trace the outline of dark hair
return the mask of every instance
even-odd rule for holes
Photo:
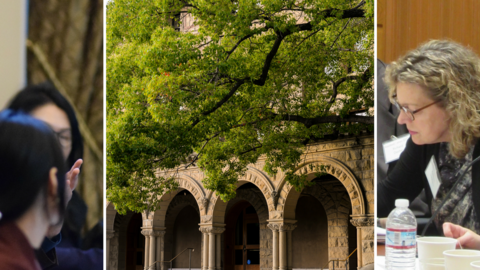
[[[50,83],[46,82],[41,84],[29,86],[18,93],[11,101],[8,108],[17,111],[21,111],[29,113],[41,106],[49,104],[54,104],[65,112],[68,117],[71,126],[72,142],[72,148],[67,160],[67,167],[71,168],[78,159],[83,158],[83,144],[81,135],[78,127],[78,123],[73,109],[69,102]]]
[[[62,221],[65,208],[65,176],[66,172],[64,158],[58,140],[50,127],[41,121],[23,113],[10,110],[6,110],[0,113],[0,211],[2,214],[1,222],[15,220],[22,216],[33,204],[38,197],[42,192],[46,196],[49,179],[49,173],[51,168],[56,167],[58,184],[57,189],[57,194],[59,201],[58,210]]]

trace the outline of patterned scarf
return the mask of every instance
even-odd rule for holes
[[[480,232],[480,223],[477,218],[473,203],[472,192],[472,173],[470,167],[467,172],[457,185],[455,189],[439,212],[434,221],[438,230],[443,234],[442,223],[449,222],[460,225],[475,232]],[[437,193],[436,197],[432,199],[431,210],[433,214],[453,186],[458,178],[466,169],[464,165],[472,162],[473,146],[464,159],[457,159],[451,156],[448,151],[448,143],[441,143],[440,148],[438,165],[441,179],[441,183]]]

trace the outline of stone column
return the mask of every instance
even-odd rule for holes
[[[164,238],[165,232],[166,234],[165,228],[163,228],[159,230],[155,230],[154,233],[156,237],[156,261],[159,261],[156,265],[155,269],[158,270],[163,270],[164,266],[163,260],[164,262]]]
[[[287,255],[286,253],[287,249],[286,236],[286,232],[283,226],[281,226],[279,232],[279,269],[282,270],[286,270],[287,264]]]
[[[208,270],[208,255],[209,239],[208,232],[206,227],[200,227],[200,229],[198,229],[202,232],[203,236],[203,242],[202,255],[203,253],[202,262],[202,270]]]
[[[144,265],[144,269],[147,270],[147,269],[149,262],[149,257],[150,239],[149,234],[150,236],[150,230],[143,229],[141,232],[145,237],[145,256]]]
[[[149,261],[150,259],[148,266],[149,264],[149,266],[148,270],[155,269],[155,268],[154,264],[156,260],[155,260],[156,242],[156,238],[153,232],[154,231],[151,231],[150,236],[150,248]]]
[[[351,224],[357,228],[357,264],[358,269],[363,267],[374,262],[374,220],[373,215],[357,216],[352,215]]]
[[[213,232],[215,233],[216,241],[216,248],[215,246],[216,252],[216,258],[215,269],[217,270],[221,270],[221,235],[225,230],[225,228],[223,227],[213,227]]]
[[[114,231],[112,230],[107,230],[107,236],[106,255],[106,265],[107,269],[110,269],[110,238],[111,240],[114,236]]]
[[[278,237],[279,225],[281,224],[275,223],[271,223],[267,225],[272,231],[273,233],[273,243],[272,247],[273,249],[273,253],[272,270],[278,270],[278,262],[279,257],[278,250]]]
[[[292,244],[292,231],[296,228],[296,224],[286,223],[288,224],[283,224],[279,225],[279,268],[280,270],[284,270],[291,269],[292,253],[291,242]],[[288,242],[287,239],[287,234],[289,237]]]
[[[208,269],[209,270],[215,270],[215,234],[214,234],[212,229],[210,227],[209,234],[209,251],[208,258],[209,256],[208,262],[209,260]]]
[[[289,230],[287,233],[287,242],[288,256],[287,265],[287,269],[290,270],[294,267],[292,267],[293,254],[292,245],[293,241],[292,236],[292,230]]]

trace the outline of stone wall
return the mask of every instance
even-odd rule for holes
[[[327,141],[310,145],[306,148],[304,157],[296,173],[307,174],[308,181],[316,178],[316,171],[310,167],[323,165],[332,179],[328,183],[305,188],[302,192],[317,198],[325,210],[328,222],[328,237],[329,259],[342,259],[349,255],[349,237],[348,221],[356,227],[357,237],[356,241],[357,245],[358,267],[373,263],[374,253],[373,249],[374,179],[374,140],[372,134],[358,137],[348,137],[332,141]],[[195,205],[200,216],[200,225],[205,228],[209,226],[224,226],[225,216],[232,204],[241,199],[247,200],[256,208],[260,221],[260,266],[262,270],[272,269],[274,262],[274,244],[272,228],[282,228],[284,223],[295,224],[295,210],[302,191],[295,191],[290,184],[285,181],[285,174],[280,171],[274,176],[263,173],[264,159],[260,158],[257,163],[249,165],[247,172],[239,181],[239,186],[249,182],[257,187],[252,189],[237,189],[237,197],[229,202],[222,202],[214,192],[204,189],[202,182],[204,175],[197,167],[191,167],[186,170],[180,170],[178,174],[180,187],[179,191],[173,191],[165,197],[159,210],[144,216],[144,227],[166,229],[165,242],[165,259],[169,258],[167,254],[173,255],[166,244],[173,241],[171,234],[173,225],[168,220],[167,208],[175,204],[172,197],[181,190],[188,190],[193,196],[191,203]],[[119,236],[119,256],[117,263],[122,264],[122,231],[115,231]],[[215,252],[215,262],[218,258],[217,249],[223,249],[223,239],[221,245],[217,244],[211,246]],[[121,220],[110,216],[116,213],[108,210],[107,222]],[[201,255],[202,267],[207,266],[211,259],[206,262]],[[287,249],[290,256],[292,243],[287,241]],[[276,252],[284,252],[278,245],[278,238]],[[345,267],[341,265],[335,265],[336,269]],[[292,267],[289,257],[288,268]],[[277,259],[276,263],[286,263]],[[293,230],[288,236],[295,235]],[[110,250],[111,261],[114,257]],[[268,224],[277,224],[270,228]],[[205,247],[202,243],[202,254]],[[277,237],[281,234],[277,229]]]

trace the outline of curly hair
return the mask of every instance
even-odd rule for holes
[[[449,147],[450,154],[459,159],[464,158],[480,136],[480,58],[471,50],[455,42],[444,40],[432,40],[405,54],[386,68],[385,82],[388,86],[390,99],[393,104],[393,97],[396,93],[396,84],[401,83],[411,83],[419,85],[426,90],[426,94],[444,108],[450,117],[449,130],[452,138]]]

